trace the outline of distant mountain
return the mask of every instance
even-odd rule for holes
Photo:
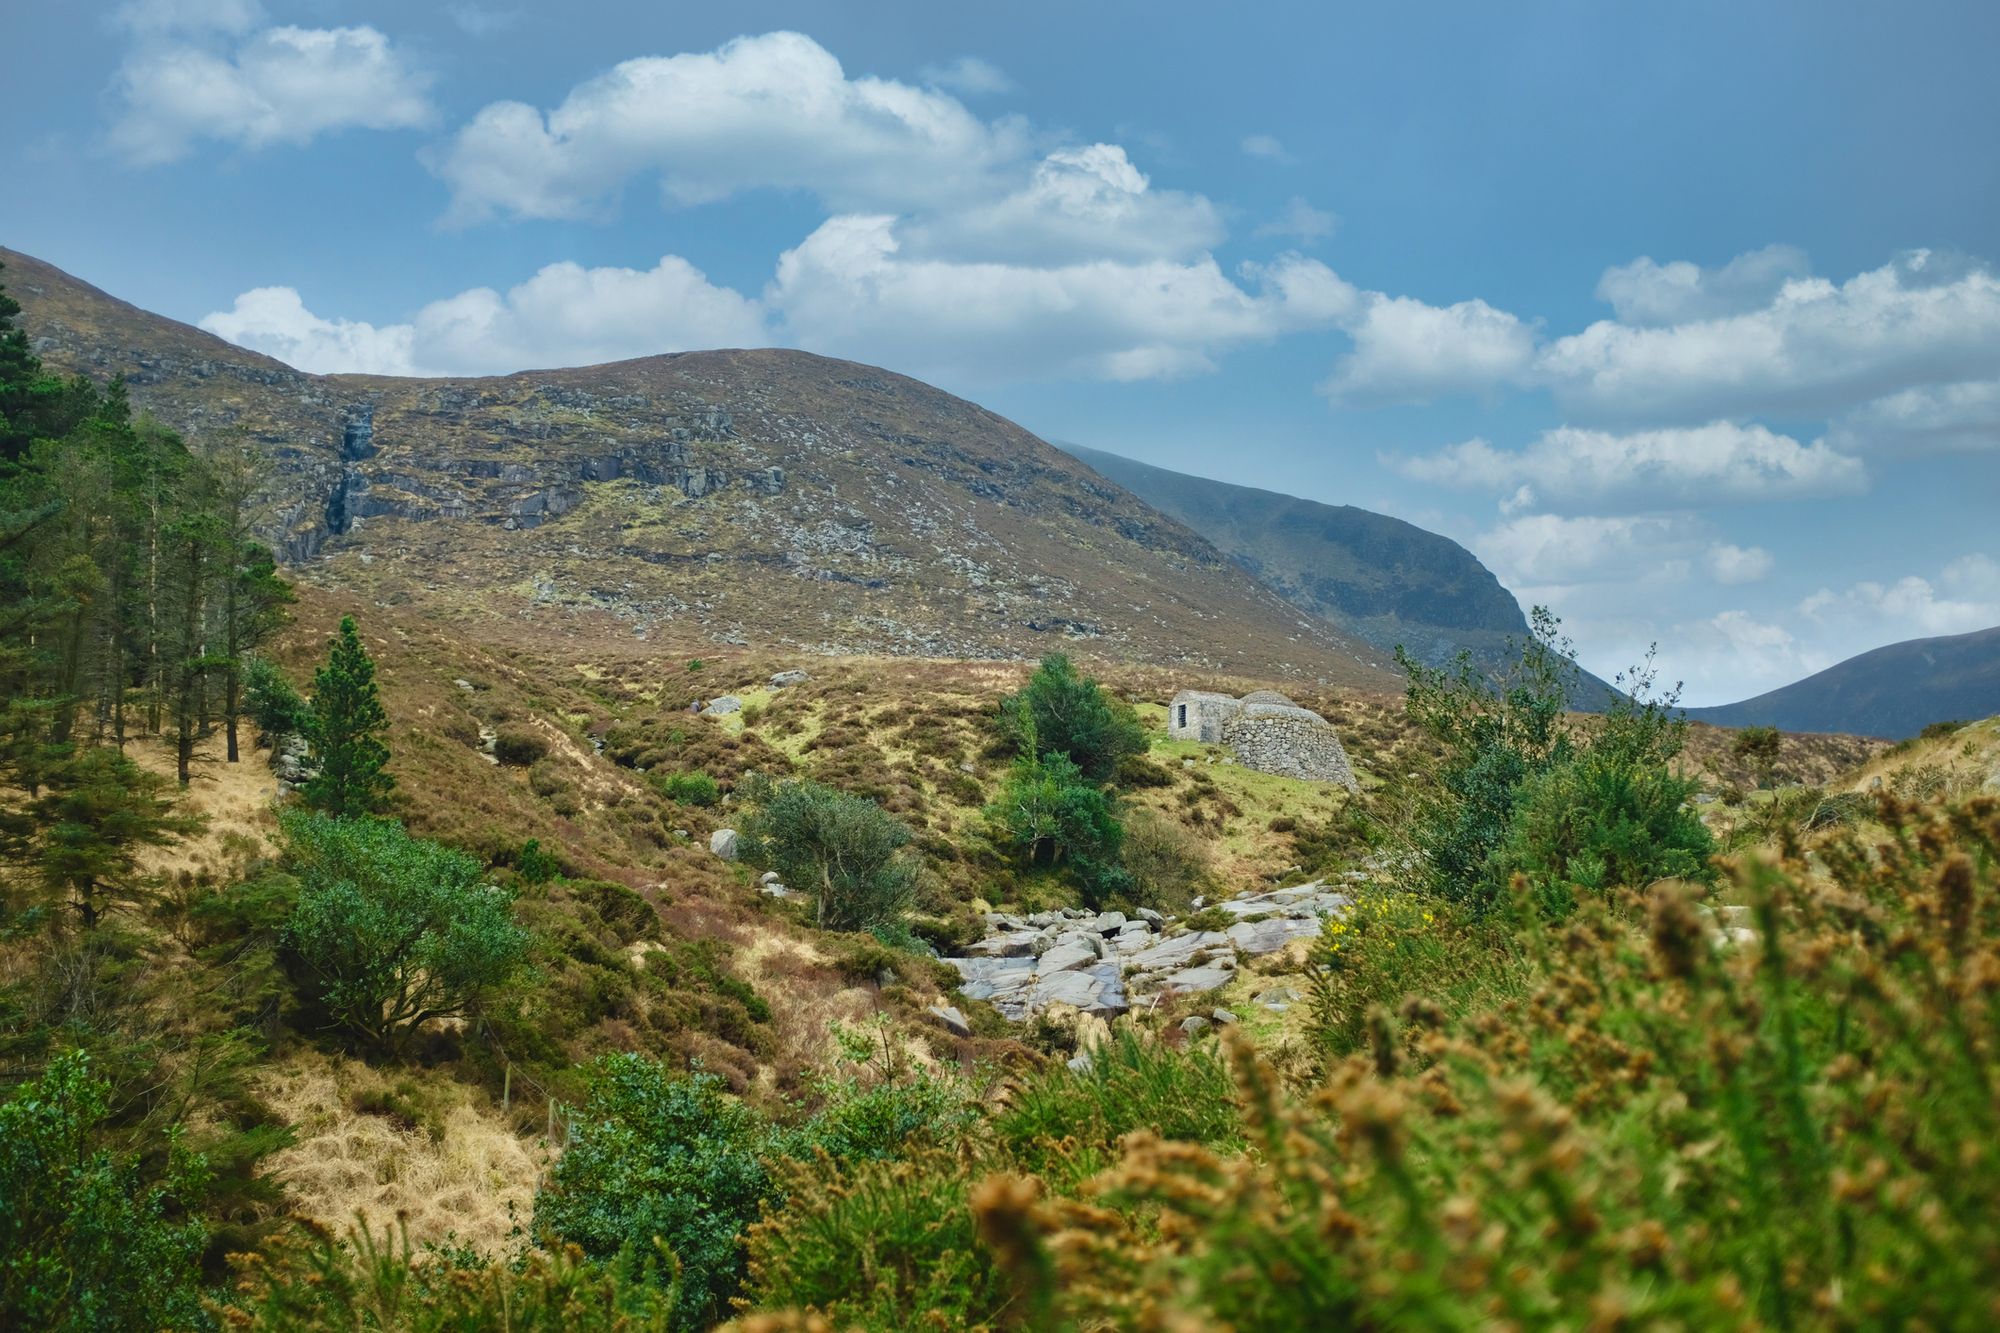
[[[133,403],[195,441],[238,441],[269,459],[267,536],[302,577],[389,601],[538,626],[623,624],[634,638],[945,658],[1031,657],[1054,649],[1187,669],[1384,690],[1401,688],[1386,653],[1297,609],[1239,569],[1203,538],[1005,418],[918,381],[869,366],[788,350],[706,351],[477,379],[312,375],[124,302],[32,257],[0,249],[1,281],[25,309],[21,325],[52,370],[127,378]]]
[[[1687,710],[1691,718],[1729,727],[1771,725],[1785,731],[1834,732],[1899,739],[1913,736],[1930,723],[1949,720],[1974,720],[2000,713],[2000,627],[1960,635],[1905,641],[1864,653],[1795,683],[1739,703]]]
[[[1530,628],[1517,601],[1472,553],[1454,541],[1404,521],[1353,506],[1334,506],[1275,492],[1191,476],[1083,446],[1059,442],[1059,446],[1209,540],[1245,570],[1295,605],[1389,653],[1400,645],[1421,663],[1443,666],[1465,650],[1485,669],[1501,674],[1516,664]],[[1602,682],[1586,676],[1578,705],[1595,706]]]

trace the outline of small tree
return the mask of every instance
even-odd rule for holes
[[[1061,653],[1045,657],[1022,690],[1001,703],[1000,726],[1024,752],[1065,753],[1087,780],[1101,784],[1114,780],[1120,759],[1145,752],[1148,746],[1145,730],[1130,705],[1105,693],[1095,679],[1080,676],[1071,661]]]
[[[144,848],[167,846],[203,827],[198,818],[177,814],[166,790],[169,784],[110,747],[93,747],[55,766],[46,776],[48,785],[32,808],[32,870],[46,891],[75,910],[85,929],[94,929],[107,912],[140,901],[156,880],[140,868],[139,855]]]
[[[1123,832],[1104,789],[1086,780],[1079,768],[1066,753],[1025,754],[1016,760],[998,798],[987,812],[999,840],[1016,848],[1031,865],[1097,867],[1116,862]]]
[[[388,724],[374,678],[376,666],[360,640],[354,619],[343,616],[337,636],[330,643],[328,663],[315,672],[311,734],[319,770],[303,787],[305,799],[313,807],[339,817],[360,817],[378,812],[395,780],[383,771],[390,754],[382,739]]]
[[[298,902],[283,932],[285,955],[296,984],[333,1025],[375,1046],[391,1046],[430,1019],[463,1014],[483,993],[505,982],[523,960],[531,937],[512,920],[510,894],[486,882],[481,866],[466,854],[411,835],[395,821],[338,819],[315,813],[293,813],[283,819],[288,858],[301,882]]]
[[[1759,789],[1771,787],[1781,748],[1781,734],[1775,726],[1762,725],[1747,727],[1738,732],[1731,744],[1732,753],[1749,764],[1756,776]]]
[[[276,751],[292,736],[310,736],[313,724],[313,709],[297,692],[277,667],[264,658],[252,657],[243,664],[244,707],[264,740]]]
[[[634,1053],[602,1057],[590,1070],[588,1097],[569,1143],[535,1200],[534,1227],[579,1246],[588,1255],[606,1259],[626,1250],[647,1252],[657,1237],[678,1260],[680,1289],[674,1320],[676,1328],[704,1328],[722,1315],[743,1274],[744,1256],[739,1238],[774,1191],[759,1152],[764,1137],[755,1116],[727,1095],[715,1075],[671,1075],[659,1063]]]
[[[793,781],[767,789],[760,809],[746,825],[751,855],[775,868],[788,885],[815,893],[818,924],[827,929],[864,930],[900,923],[913,898],[918,867],[903,851],[911,839],[910,829],[874,802],[809,781]]]

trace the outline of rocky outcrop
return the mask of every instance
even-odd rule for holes
[[[1149,910],[1132,916],[1072,909],[1023,916],[995,913],[987,915],[988,935],[963,956],[944,959],[960,972],[965,997],[990,1001],[1005,1016],[1018,1022],[1056,1004],[1072,1005],[1086,1014],[1108,1017],[1178,994],[1198,994],[1226,986],[1236,974],[1240,958],[1267,955],[1319,934],[1324,916],[1345,913],[1352,900],[1318,880],[1308,884],[1242,896],[1217,905],[1236,920],[1225,929],[1194,931]]]

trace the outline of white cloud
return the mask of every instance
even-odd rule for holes
[[[185,155],[197,139],[208,138],[257,150],[276,144],[303,145],[322,134],[349,128],[393,129],[420,127],[432,120],[425,75],[377,29],[367,26],[315,29],[288,26],[265,28],[221,44],[217,37],[240,34],[244,20],[255,21],[255,7],[181,4],[149,7],[126,21],[142,38],[121,66],[114,84],[122,109],[107,135],[111,148],[135,164],[161,164]],[[209,32],[183,36],[200,15],[207,15]]]
[[[1948,563],[1936,582],[1913,574],[1891,582],[1861,581],[1840,592],[1824,587],[1800,603],[1799,615],[1824,628],[1865,633],[1875,646],[1908,638],[1959,634],[2000,625],[2000,562],[1977,552]]]
[[[1680,580],[1686,577],[1695,524],[1675,516],[1564,516],[1536,514],[1513,517],[1473,539],[1474,550],[1507,587],[1531,591],[1590,583],[1626,583],[1639,578]]]
[[[1752,697],[1825,669],[1838,658],[1804,642],[1783,626],[1740,609],[1728,609],[1703,620],[1675,625],[1668,637],[1675,663],[1693,669],[1687,681],[1689,702],[1697,704],[1721,704]]]
[[[992,197],[994,174],[1023,158],[1027,132],[1017,121],[983,122],[947,93],[875,77],[849,78],[833,55],[801,33],[782,32],[734,39],[713,52],[631,59],[576,87],[547,114],[522,102],[495,102],[482,109],[431,161],[453,193],[451,220],[465,224],[498,214],[570,220],[598,215],[633,175],[656,175],[668,202],[691,206],[760,187],[812,191],[833,208],[897,209]]]
[[[1821,278],[1789,278],[1766,305],[1754,310],[1654,328],[1605,320],[1550,344],[1539,356],[1534,379],[1553,389],[1560,404],[1573,411],[1623,418],[1677,419],[1756,412],[1825,414],[1913,387],[1988,378],[2000,356],[2000,279],[1984,266],[1926,251],[1916,251],[1838,285]],[[1634,286],[1650,292],[1651,307],[1669,310],[1675,303],[1659,295],[1659,283],[1642,278]]]
[[[667,255],[650,271],[553,263],[504,294],[481,287],[427,305],[408,323],[381,326],[314,315],[291,287],[260,288],[240,295],[231,310],[211,314],[199,322],[208,331],[308,371],[432,375],[475,375],[588,364],[694,348],[770,345],[759,303],[712,283],[682,258]]]
[[[1188,261],[1103,259],[1035,267],[994,262],[963,262],[906,254],[896,219],[886,215],[843,215],[831,219],[782,257],[765,297],[798,345],[966,383],[1049,376],[1125,379],[1164,378],[1207,370],[1220,349],[1334,322],[1353,308],[1358,296],[1323,264],[1294,255],[1243,272],[1255,290],[1236,284],[1206,255]]]
[[[342,372],[401,375],[414,373],[413,330],[409,324],[379,328],[366,322],[321,318],[306,308],[296,288],[273,286],[253,289],[239,294],[230,310],[212,313],[199,320],[199,327],[237,344],[270,355],[299,369],[320,373]]]
[[[1426,456],[1383,460],[1407,478],[1436,484],[1504,490],[1528,484],[1541,499],[1598,506],[1627,504],[1641,509],[1854,493],[1867,487],[1864,465],[1818,441],[1808,445],[1760,426],[1721,421],[1698,427],[1619,434],[1569,427],[1547,431],[1523,451],[1502,451],[1477,438]]]
[[[1293,196],[1277,216],[1257,227],[1253,234],[1259,237],[1287,237],[1308,245],[1330,237],[1340,221],[1333,213],[1315,208],[1300,196]]]
[[[1291,154],[1276,137],[1266,134],[1252,134],[1241,140],[1241,149],[1246,155],[1265,160],[1283,163],[1290,163],[1294,160]]]
[[[1719,269],[1704,269],[1684,260],[1660,265],[1647,256],[1604,272],[1596,290],[1597,297],[1612,305],[1618,319],[1629,326],[1664,326],[1718,318],[1759,309],[1776,297],[1786,282],[1810,275],[1805,253],[1792,246],[1777,245],[1740,255]]]
[[[1485,391],[1522,373],[1534,355],[1534,329],[1513,315],[1475,299],[1440,308],[1409,298],[1372,293],[1363,318],[1350,329],[1355,346],[1319,389],[1337,402],[1362,405],[1425,401],[1446,394]]]
[[[1092,257],[1177,258],[1201,252],[1223,240],[1224,228],[1214,206],[1202,196],[1155,190],[1118,145],[1102,143],[1052,152],[1036,166],[1026,186],[997,200],[923,216],[902,227],[901,240],[910,253],[966,259],[1075,261]]]
[[[929,84],[968,96],[991,96],[1013,91],[1015,84],[1003,71],[988,61],[972,56],[962,56],[946,64],[925,66],[920,72],[920,77]]]
[[[1985,380],[1908,389],[1862,405],[1836,419],[1828,437],[1844,449],[1883,453],[1916,454],[2000,451],[2000,380]]]
[[[1705,564],[1712,578],[1722,585],[1737,585],[1757,582],[1767,577],[1774,566],[1774,560],[1770,552],[1760,547],[1742,547],[1728,543],[1717,543],[1710,546],[1705,557]]]

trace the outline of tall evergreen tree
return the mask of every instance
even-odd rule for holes
[[[55,768],[45,792],[32,808],[37,831],[29,858],[33,874],[47,893],[74,909],[85,929],[94,929],[108,911],[142,900],[153,881],[140,867],[139,854],[145,847],[169,845],[202,826],[199,819],[176,814],[164,780],[142,769],[115,749],[104,746],[87,749]]]
[[[311,806],[339,817],[360,817],[379,812],[395,780],[383,770],[390,754],[382,739],[388,725],[374,678],[375,664],[361,642],[353,617],[343,617],[336,637],[330,643],[328,663],[315,672],[311,737],[320,771],[304,785],[304,797]]]

